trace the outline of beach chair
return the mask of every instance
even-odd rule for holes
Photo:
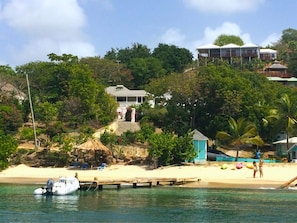
[[[78,169],[80,167],[80,163],[78,162],[74,162],[73,165],[69,166],[69,169]]]
[[[103,170],[106,166],[106,163],[102,163],[98,168],[99,171]]]
[[[89,167],[88,163],[83,163],[81,167],[81,169],[85,170],[89,168]]]

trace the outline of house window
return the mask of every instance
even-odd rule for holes
[[[123,90],[123,86],[119,85],[117,86],[116,87],[116,91],[120,91]]]
[[[125,102],[126,101],[126,97],[117,97],[117,102]]]
[[[142,97],[138,97],[138,103],[142,103],[143,102],[142,98],[143,99]]]
[[[128,102],[136,102],[136,97],[128,97]]]

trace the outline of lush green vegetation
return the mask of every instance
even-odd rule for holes
[[[7,168],[9,163],[8,160],[9,156],[15,152],[17,148],[18,143],[17,142],[12,136],[8,134],[4,134],[4,133],[0,131],[0,170]]]
[[[245,43],[243,41],[240,37],[233,35],[229,35],[223,34],[219,36],[218,36],[214,42],[215,45],[221,46],[229,44],[235,44],[241,46]]]
[[[235,160],[237,161],[238,157],[238,154],[240,146],[249,144],[252,145],[262,146],[264,143],[260,136],[258,134],[256,126],[254,124],[247,121],[243,118],[239,118],[236,122],[231,116],[228,121],[229,125],[229,132],[222,131],[218,131],[216,138],[223,142],[227,142],[227,144],[231,145],[236,147],[237,151]]]
[[[21,92],[28,93],[26,77],[29,79],[35,118],[39,126],[37,130],[38,137],[42,134],[46,135],[47,139],[41,146],[49,146],[53,144],[59,144],[62,152],[66,154],[71,150],[73,144],[84,141],[88,137],[98,128],[112,122],[116,116],[117,105],[114,99],[105,92],[105,88],[110,85],[122,84],[132,89],[145,89],[155,97],[157,103],[155,109],[145,105],[136,108],[142,115],[142,130],[135,134],[130,132],[124,133],[121,137],[121,143],[141,142],[150,144],[150,156],[161,165],[165,165],[190,160],[193,156],[189,133],[192,129],[197,129],[210,138],[219,140],[227,145],[234,147],[247,143],[256,144],[249,139],[258,136],[266,143],[271,143],[277,133],[286,132],[288,137],[296,134],[296,120],[297,114],[296,95],[296,88],[291,88],[271,82],[257,72],[265,64],[258,60],[243,65],[235,60],[233,64],[229,64],[222,60],[208,61],[197,66],[189,50],[172,45],[160,44],[152,50],[138,42],[129,47],[122,49],[111,49],[103,58],[97,57],[79,58],[73,55],[66,54],[60,55],[48,54],[49,61],[37,61],[18,66],[14,69],[7,65],[0,67],[0,81],[1,85],[8,83],[15,87],[11,94],[1,92],[0,118],[1,160],[1,168],[6,168],[9,156],[16,150],[16,140],[33,140],[34,134],[27,128],[20,130],[21,125],[32,120],[28,99],[19,100],[15,97]],[[288,71],[297,76],[297,30],[291,29],[285,29],[281,39],[271,47],[279,51],[279,59],[288,65]],[[233,36],[222,35],[216,39],[218,45],[234,42],[241,45],[240,38]],[[246,132],[241,130],[236,134],[234,127],[243,125],[242,118],[253,128],[247,129],[250,137],[246,137]],[[112,135],[104,135],[102,139],[108,146],[118,143],[118,138]],[[160,134],[153,133],[156,127],[161,128],[164,133]],[[80,137],[71,137],[66,134],[74,132],[78,133]]]

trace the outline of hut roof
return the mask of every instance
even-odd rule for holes
[[[82,144],[75,147],[76,148],[82,150],[97,150],[110,151],[109,148],[108,148],[104,145],[103,145],[101,141],[94,139],[89,139],[89,140]]]
[[[289,138],[288,141],[289,143],[293,143],[296,144],[297,142],[297,137],[293,137]],[[272,143],[274,144],[283,144],[287,143],[287,140],[287,139],[282,139],[284,140],[280,140],[278,141]]]
[[[196,129],[192,131],[193,135],[193,139],[196,140],[207,140],[209,139]]]
[[[267,68],[265,69],[276,69],[280,70],[283,69],[287,69],[287,67],[283,65],[276,62]]]

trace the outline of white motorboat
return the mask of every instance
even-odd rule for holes
[[[78,190],[80,186],[78,179],[74,177],[60,177],[55,183],[53,179],[49,179],[45,187],[41,187],[34,190],[34,195],[67,195],[72,193]]]

